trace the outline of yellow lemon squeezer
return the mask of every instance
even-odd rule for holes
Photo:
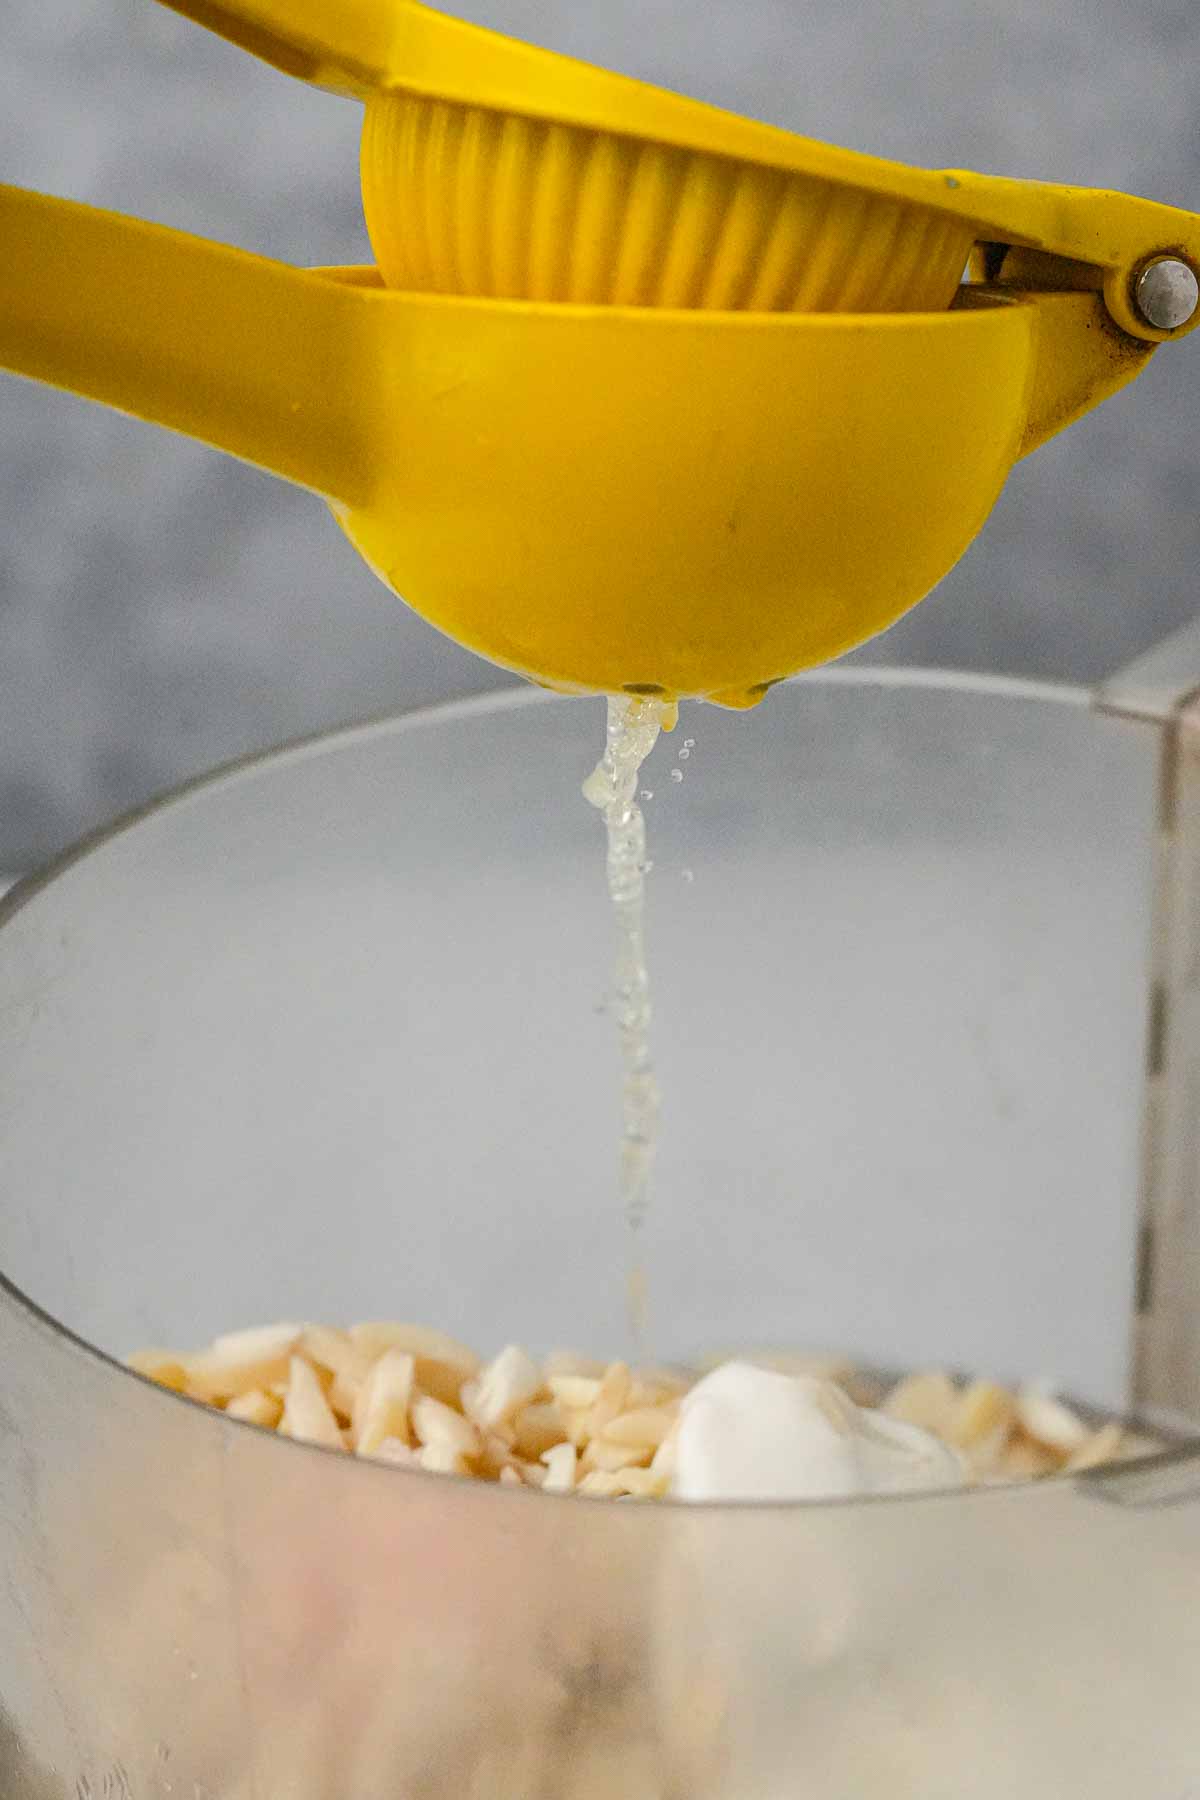
[[[777,679],[842,652],[894,622],[950,570],[984,522],[1014,462],[1137,374],[1158,346],[1197,324],[1200,216],[1119,194],[903,166],[829,147],[490,33],[405,0],[169,0],[178,9],[291,74],[365,101],[361,184],[377,268],[299,270],[165,229],[0,186],[0,367],[59,385],[198,438],[321,494],[371,568],[438,628],[495,661],[562,690],[655,693],[750,705]]]

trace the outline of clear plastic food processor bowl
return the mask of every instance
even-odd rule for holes
[[[144,1343],[182,1344],[273,1318],[409,1317],[446,1327],[481,1348],[625,1350],[626,1239],[616,1200],[617,1066],[604,993],[611,942],[598,822],[578,793],[603,732],[601,705],[519,695],[355,730],[239,766],[142,813],[9,897],[0,928],[0,1687],[0,1794],[12,1800],[1076,1800],[1179,1800],[1200,1791],[1200,1444],[1125,1468],[1010,1489],[840,1504],[698,1508],[565,1500],[373,1466],[273,1438],[156,1389],[112,1360]],[[648,767],[655,1042],[666,1096],[656,1201],[644,1238],[652,1353],[663,1361],[736,1347],[837,1348],[889,1369],[927,1365],[1054,1381],[1076,1397],[1200,1432],[1197,938],[1200,854],[1200,654],[1188,640],[1094,694],[992,681],[854,672],[791,683],[749,718],[694,708],[687,765],[666,737]]]

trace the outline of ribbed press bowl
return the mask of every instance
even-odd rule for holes
[[[384,281],[394,289],[496,298],[722,311],[883,313],[941,311],[950,306],[974,238],[969,225],[935,211],[802,174],[616,134],[395,91],[376,95],[367,104],[362,151],[362,186],[368,231]]]

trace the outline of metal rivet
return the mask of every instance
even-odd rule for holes
[[[1200,284],[1193,269],[1181,259],[1166,257],[1151,263],[1143,272],[1137,281],[1135,293],[1138,310],[1145,321],[1156,330],[1173,331],[1190,322],[1200,305]]]

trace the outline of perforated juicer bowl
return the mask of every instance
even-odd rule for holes
[[[227,1327],[276,1318],[417,1317],[492,1347],[624,1349],[625,1238],[615,1194],[617,1075],[611,1020],[600,1012],[611,947],[598,824],[577,791],[598,747],[599,706],[510,695],[335,736],[231,769],[106,834],[9,898],[0,931],[0,1784],[7,1800],[113,1795],[214,1800],[532,1800],[776,1800],[1012,1800],[1179,1800],[1195,1777],[1200,1679],[1200,1453],[1004,1491],[830,1505],[705,1509],[564,1500],[367,1465],[258,1433],[151,1386],[111,1360],[143,1343],[194,1344]],[[1196,1180],[1190,1106],[1200,1045],[1188,1002],[1198,823],[1197,646],[1182,646],[1170,675],[1129,673],[1102,696],[995,681],[858,671],[786,685],[749,719],[693,708],[687,764],[664,739],[648,767],[655,1042],[666,1097],[657,1193],[644,1239],[653,1355],[668,1359],[755,1345],[845,1349],[881,1367],[955,1366],[1011,1379],[1050,1376],[1082,1399],[1200,1429]]]

